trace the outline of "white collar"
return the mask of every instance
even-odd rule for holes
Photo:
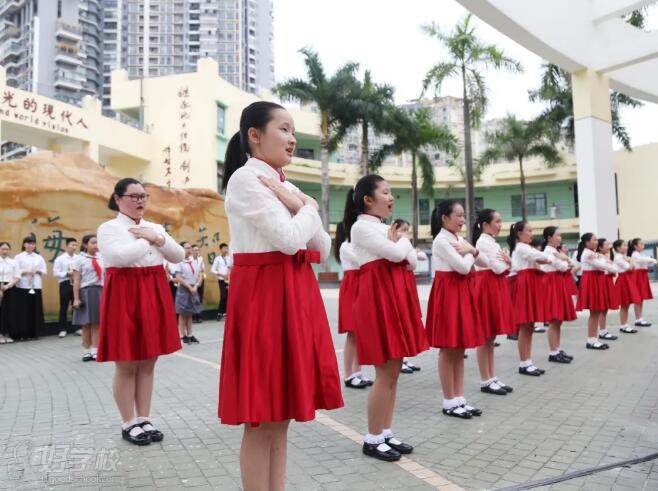
[[[281,177],[285,181],[285,175],[281,169],[278,171],[266,162],[254,157],[249,158],[245,164],[245,166],[252,167],[260,170],[270,177],[275,177],[281,181]]]
[[[375,216],[367,214],[362,214],[358,215],[357,220],[362,220],[375,223],[383,223],[381,219]]]
[[[127,225],[135,226],[139,226],[143,225],[144,220],[143,218],[137,223],[130,217],[120,212],[119,212],[117,216],[117,220],[121,223]]]
[[[438,235],[439,235],[448,239],[449,240],[453,240],[460,241],[461,237],[451,232],[445,228],[441,228]]]

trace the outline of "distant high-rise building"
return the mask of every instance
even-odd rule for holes
[[[100,0],[0,0],[0,64],[6,69],[7,85],[34,92],[70,103],[78,104],[85,95],[100,96],[102,84],[102,9]],[[27,151],[24,147],[3,143],[2,154],[4,159],[22,156]]]
[[[150,77],[194,71],[199,57],[210,57],[218,62],[220,76],[244,90],[256,93],[262,89],[269,89],[274,85],[273,70],[273,29],[271,0],[102,0],[105,11],[104,30],[104,77],[103,106],[108,109],[110,101],[110,83],[111,71],[117,68],[127,69],[130,78]]]

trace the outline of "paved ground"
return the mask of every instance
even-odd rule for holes
[[[346,408],[320,413],[316,422],[291,425],[287,488],[304,490],[381,489],[497,489],[658,451],[658,364],[657,359],[658,325],[618,340],[607,353],[584,350],[584,318],[564,328],[564,348],[576,357],[571,366],[547,365],[545,335],[536,334],[534,363],[547,369],[546,376],[536,379],[516,374],[516,344],[502,338],[497,353],[499,376],[516,389],[513,394],[503,397],[480,394],[475,356],[466,361],[467,398],[486,412],[481,418],[465,421],[444,417],[440,411],[441,394],[436,371],[436,351],[427,352],[414,359],[423,369],[414,375],[402,375],[394,428],[400,436],[417,446],[413,456],[398,465],[380,463],[362,456],[357,442],[366,427],[365,406],[367,391],[345,392]],[[164,442],[139,449],[120,440],[117,412],[111,394],[112,365],[79,362],[79,337],[50,338],[0,347],[0,488],[12,489],[125,488],[167,488],[198,487],[229,490],[239,488],[238,453],[241,429],[219,425],[216,418],[219,352],[223,325],[206,322],[195,332],[203,343],[162,359],[158,365],[153,415],[166,435]],[[658,460],[562,482],[554,489],[658,489]],[[337,290],[325,290],[324,294],[331,324],[336,326]],[[646,317],[658,322],[658,305],[649,304]],[[340,363],[343,339],[333,336]],[[429,287],[420,287],[421,297],[425,305]]]

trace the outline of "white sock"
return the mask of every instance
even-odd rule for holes
[[[465,397],[461,396],[455,398],[457,402],[457,405],[461,406],[466,404],[466,400]]]
[[[608,334],[608,330],[606,329],[599,331],[599,335],[606,335]]]
[[[373,435],[369,433],[367,433],[364,438],[365,443],[372,444],[380,444],[384,443],[384,438],[383,434],[375,435]]]
[[[356,372],[347,377],[345,380],[348,381],[353,378],[358,377],[358,378],[362,378],[361,376],[361,372],[359,371],[360,372]]]
[[[587,342],[591,344],[593,344],[597,342],[597,338],[593,337],[588,337]]]
[[[485,387],[491,385],[491,384],[496,382],[496,381],[495,377],[487,380],[481,380],[481,387]]]
[[[443,409],[445,409],[447,410],[452,408],[456,406],[458,406],[456,399],[457,398],[452,398],[454,399],[443,399]]]
[[[97,347],[91,347],[90,349],[90,353],[93,355],[97,355],[98,349]]]
[[[155,429],[153,425],[151,424],[150,417],[143,417],[139,416],[141,417],[137,417],[137,423],[141,425],[143,424],[142,428],[147,431],[151,431]],[[142,423],[147,423],[145,424]]]
[[[137,424],[138,422],[137,418],[133,418],[133,419],[127,422],[122,423],[122,429],[126,430],[128,428]],[[129,434],[134,437],[144,432],[141,427],[137,426],[135,426],[130,430]]]
[[[643,317],[639,317],[641,318],[637,318],[636,321],[637,322],[644,322],[644,321]]]
[[[383,439],[393,438],[394,435],[391,429],[389,428],[385,428],[382,433],[382,436],[385,438]]]
[[[553,356],[555,356],[559,354],[560,352],[559,348],[558,350],[550,351],[549,354]]]
[[[519,365],[522,368],[527,368],[533,365],[531,360],[524,360],[526,361],[521,361]]]

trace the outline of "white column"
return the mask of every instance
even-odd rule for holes
[[[593,232],[598,236],[613,240],[618,237],[618,217],[617,213],[613,161],[609,85],[607,77],[587,69],[572,74],[575,127],[575,153],[577,164],[578,194],[580,233]]]

